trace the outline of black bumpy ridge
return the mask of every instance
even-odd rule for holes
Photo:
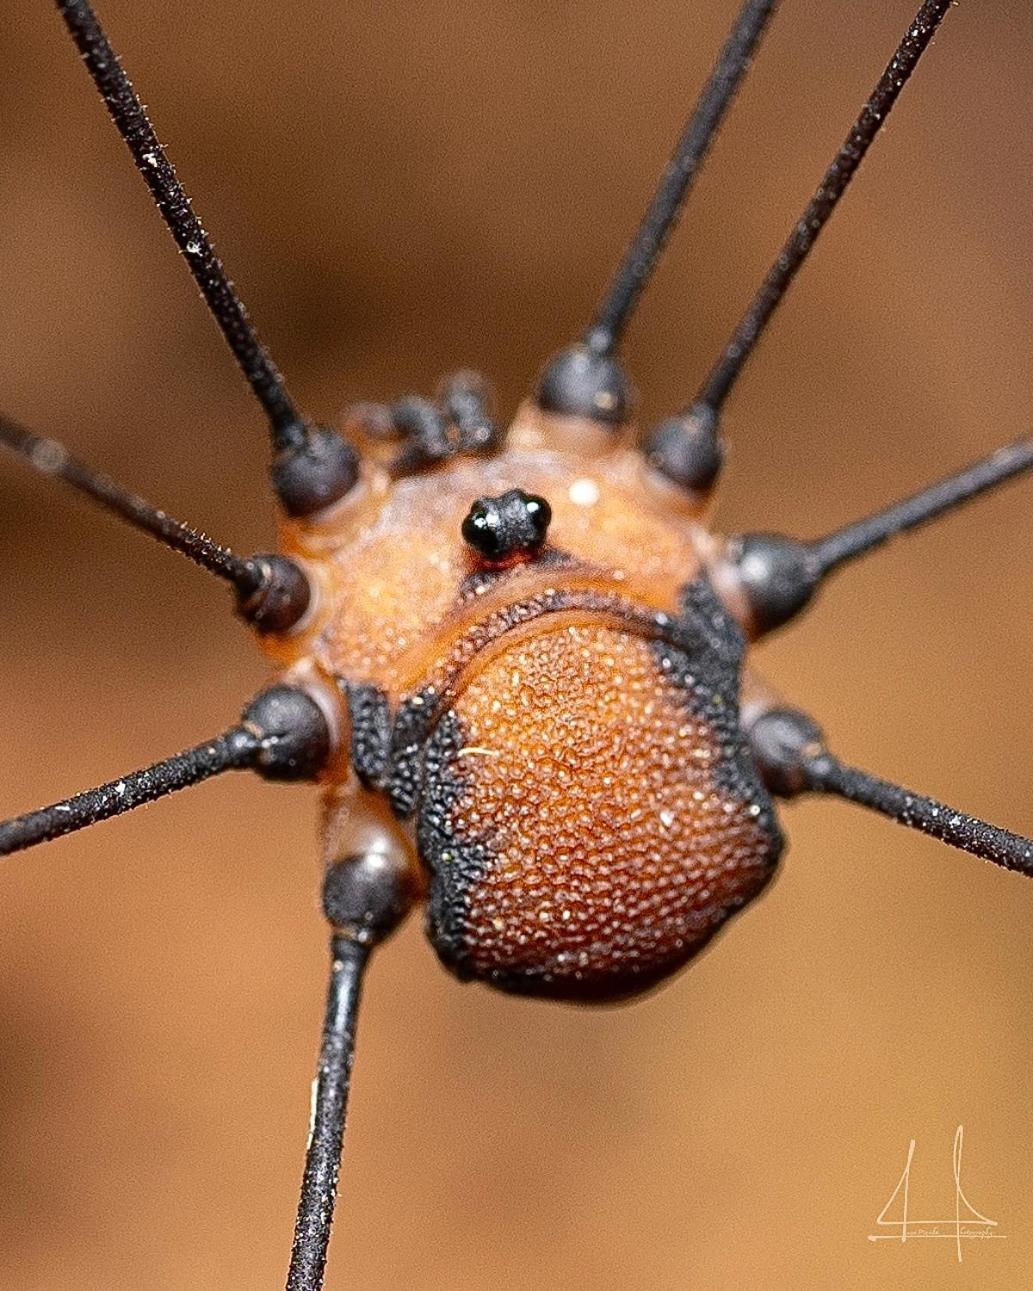
[[[422,790],[416,824],[417,850],[431,877],[426,909],[426,934],[444,966],[463,981],[475,976],[466,956],[464,923],[468,894],[477,884],[493,863],[490,842],[480,838],[463,837],[456,834],[451,822],[467,791],[456,754],[466,743],[459,720],[451,709],[440,720],[427,747],[424,761]]]
[[[368,684],[351,682],[343,678],[338,678],[338,685],[347,701],[351,725],[351,757],[354,769],[360,780],[368,788],[383,788],[387,777],[391,753],[392,722],[387,695],[379,688]]]
[[[424,773],[424,758],[436,716],[436,697],[432,691],[424,690],[406,699],[399,708],[392,723],[387,786],[386,790],[392,811],[401,819],[408,819],[415,810]]]

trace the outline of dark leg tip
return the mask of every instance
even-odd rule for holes
[[[237,613],[260,633],[284,633],[296,626],[308,610],[311,600],[311,588],[308,578],[298,565],[282,555],[272,553],[253,556],[249,564],[255,567],[259,581],[255,589],[245,593],[238,593]]]
[[[341,858],[330,865],[324,879],[322,898],[324,913],[335,932],[363,945],[372,946],[387,937],[401,922],[412,904],[413,896],[408,869],[402,860],[384,853],[374,852]]]
[[[296,517],[308,516],[340,500],[354,487],[359,475],[359,458],[354,448],[338,434],[325,426],[299,426],[296,433],[276,455],[271,470],[274,489],[287,514]]]
[[[320,707],[312,697],[299,687],[280,684],[271,687],[255,697],[242,714],[242,724],[260,740],[260,747],[254,767],[265,779],[287,781],[314,779],[328,762],[332,748],[332,737],[329,724]]]
[[[674,484],[691,493],[705,494],[713,487],[723,464],[723,446],[719,433],[719,414],[711,405],[699,401],[684,412],[659,423],[643,443],[642,450],[649,463]]]
[[[606,426],[619,427],[628,421],[634,399],[631,385],[620,363],[612,356],[597,352],[585,345],[574,345],[551,358],[540,375],[535,397],[538,406],[546,412],[588,418]]]

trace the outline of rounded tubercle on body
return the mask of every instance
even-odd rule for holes
[[[518,488],[512,488],[498,495],[478,498],[471,506],[461,525],[462,537],[469,548],[484,563],[497,567],[532,559],[543,549],[552,515],[551,507],[545,498]]]

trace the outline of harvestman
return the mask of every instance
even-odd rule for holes
[[[337,1183],[361,979],[371,951],[425,897],[428,935],[449,969],[507,990],[577,1000],[621,999],[649,988],[686,963],[731,915],[761,891],[776,868],[783,843],[770,795],[836,794],[1021,874],[1033,874],[1033,842],[839,762],[812,719],[787,704],[743,664],[747,645],[800,613],[832,570],[1033,466],[1033,439],[1023,438],[907,499],[812,542],[758,532],[722,540],[704,522],[722,462],[721,411],[746,361],[952,2],[926,0],[694,400],[632,445],[630,385],[616,356],[624,330],[775,7],[774,0],[745,2],[627,253],[582,339],[551,359],[507,432],[493,419],[485,384],[465,371],[445,380],[434,398],[352,408],[342,434],[304,419],[258,338],[89,4],[59,0],[57,6],[108,109],[270,425],[283,551],[241,558],[94,472],[56,442],[0,417],[0,441],[44,474],[56,476],[231,584],[239,612],[279,668],[277,681],[247,705],[239,723],[212,740],[106,785],[0,824],[0,855],[61,836],[232,768],[250,768],[270,779],[316,779],[326,787],[324,908],[332,930],[330,982],[313,1117],[288,1282],[295,1291],[321,1287]]]

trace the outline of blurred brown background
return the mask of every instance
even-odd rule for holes
[[[375,965],[364,1014],[343,1200],[327,1286],[442,1288],[1016,1288],[1033,1270],[1032,886],[846,806],[812,802],[784,813],[793,844],[776,887],[675,984],[636,1007],[582,1012],[460,987],[440,970],[414,919]],[[510,411],[544,356],[584,323],[733,14],[733,0],[550,4],[455,0],[359,5],[261,0],[165,5],[106,0],[101,11],[265,336],[307,408],[328,417],[350,400],[425,390],[457,363],[483,367]],[[0,1284],[5,1288],[266,1288],[283,1284],[325,979],[325,933],[315,906],[315,796],[240,775],[3,864],[0,878]],[[1033,12],[1020,0],[962,4],[947,23],[734,398],[721,524],[820,533],[1013,437],[1030,425],[1033,286],[1029,280]],[[49,5],[17,5],[0,31],[0,382],[3,406],[241,550],[272,538],[263,427]],[[0,815],[12,814],[139,765],[223,727],[265,674],[218,585],[8,460],[0,462]],[[1030,486],[1027,482],[896,546],[836,581],[808,619],[763,649],[761,665],[781,688],[821,716],[843,755],[1030,833]],[[630,337],[628,355],[648,420],[678,404],[705,370],[910,17],[915,0],[787,0]],[[912,1216],[952,1215],[951,1140],[965,1126],[964,1188],[1006,1240],[967,1244],[959,1267],[950,1241],[866,1242],[916,1137]]]

